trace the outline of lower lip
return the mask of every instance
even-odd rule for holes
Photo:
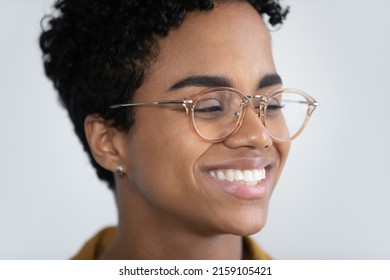
[[[221,190],[237,198],[241,199],[250,200],[261,199],[267,197],[269,188],[269,183],[268,176],[257,184],[255,185],[248,185],[236,182],[232,182],[219,180],[209,175],[209,177],[217,186]]]

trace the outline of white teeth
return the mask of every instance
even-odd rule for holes
[[[231,182],[235,181],[235,176],[234,172],[235,174],[234,170],[230,169],[226,171],[226,175],[225,176],[227,181]]]
[[[263,179],[262,172],[261,172],[258,170],[253,170],[253,175],[255,180],[261,180]]]
[[[219,170],[217,172],[217,178],[220,180],[225,180],[225,175],[223,171]]]
[[[235,173],[235,181],[240,181],[244,180],[244,175],[242,171],[240,170],[235,170],[234,175]]]
[[[231,169],[223,170],[218,170],[210,171],[210,175],[215,178],[219,180],[227,181],[232,182],[236,181],[237,182],[244,183],[248,185],[254,185],[258,183],[262,180],[266,178],[266,173],[265,168],[260,168],[262,169],[246,170],[235,170]]]
[[[252,171],[248,170],[245,170],[244,173],[244,177],[246,182],[250,182],[254,181],[254,177]]]

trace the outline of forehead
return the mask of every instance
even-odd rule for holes
[[[269,34],[258,12],[247,2],[229,2],[217,5],[211,11],[195,11],[188,13],[183,22],[178,28],[172,28],[167,36],[159,39],[160,52],[155,62],[151,67],[145,83],[152,81],[156,85],[168,88],[170,83],[192,75],[207,75],[228,77],[236,83],[256,77],[257,81],[264,74],[275,72],[271,52]]]

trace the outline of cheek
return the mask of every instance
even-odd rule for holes
[[[188,223],[188,227],[199,223],[199,216],[206,217],[194,209],[203,201],[199,191],[201,187],[196,181],[196,172],[199,160],[208,149],[209,144],[199,139],[188,124],[186,119],[167,124],[162,118],[157,118],[149,125],[150,118],[136,126],[129,140],[127,155],[127,171],[128,185],[131,195],[131,201],[141,206],[144,211],[151,211],[154,217],[167,217],[171,219]]]
[[[275,173],[274,184],[274,188],[277,183],[279,179],[287,159],[290,148],[290,142],[279,142],[281,143],[274,142],[274,145],[277,151],[279,158],[279,162]]]
[[[129,137],[129,141],[127,155],[127,162],[129,174],[129,178],[133,185],[142,189],[160,193],[163,188],[165,196],[168,193],[175,194],[173,192],[179,193],[182,188],[191,187],[195,184],[194,173],[194,168],[199,158],[207,149],[207,144],[200,139],[192,130],[185,112],[173,112],[166,109],[164,110],[146,110],[136,116],[139,121],[135,126]]]

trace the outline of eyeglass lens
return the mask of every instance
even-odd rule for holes
[[[198,98],[194,104],[192,114],[194,127],[201,136],[206,139],[211,141],[221,139],[232,133],[240,123],[243,112],[243,97],[233,91],[225,90],[215,91],[206,93]],[[304,125],[307,115],[309,105],[307,99],[303,96],[294,92],[282,92],[271,98],[265,111],[265,125],[272,137],[277,140],[289,140],[295,136],[301,129]],[[254,104],[259,104],[259,102],[254,102]]]
[[[271,98],[265,111],[265,125],[272,137],[278,140],[288,140],[294,137],[303,127],[306,119],[309,106],[308,100],[303,96],[297,93],[291,92],[283,92]]]
[[[235,93],[227,91],[218,91],[206,93],[197,99],[193,107],[193,119],[194,127],[203,138],[210,140],[216,140],[224,137],[230,134],[235,129],[239,122],[242,109],[242,104],[241,97]]]

